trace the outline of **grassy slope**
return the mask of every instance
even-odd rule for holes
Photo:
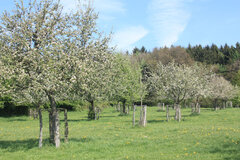
[[[59,159],[57,160],[76,159],[87,160],[96,159],[110,160],[117,159],[121,160],[124,159],[145,159],[149,160],[154,159],[174,159],[182,159],[187,160],[200,159],[204,160],[225,159],[240,159],[240,109],[232,109],[220,110],[216,112],[208,109],[202,109],[200,116],[190,116],[190,109],[182,109],[183,121],[179,123],[172,119],[169,123],[165,121],[165,112],[157,112],[157,108],[153,107],[148,109],[147,117],[148,123],[146,128],[137,127],[133,128],[131,125],[132,116],[120,116],[111,108],[104,110],[100,121],[87,121],[86,116],[88,111],[80,112],[70,112],[68,116],[70,133],[69,138],[69,144],[62,143],[60,148],[56,149],[48,143],[48,115],[44,112],[44,145],[42,149],[38,149],[38,120],[33,120],[28,117],[0,118],[0,160],[11,159],[40,159]],[[64,131],[63,121],[61,121],[61,130],[62,136]],[[170,109],[170,114],[173,115],[174,111]],[[139,114],[138,112],[135,119],[139,119]],[[61,119],[63,119],[63,113],[61,113]]]

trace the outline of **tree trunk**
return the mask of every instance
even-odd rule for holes
[[[95,113],[95,109],[94,102],[92,99],[90,102],[91,104],[89,108],[88,119],[93,120],[95,120],[95,115],[96,117]]]
[[[54,139],[54,143],[56,147],[56,148],[60,147],[60,136],[59,127],[60,129],[59,125],[60,125],[59,119],[59,115],[56,107],[56,103],[54,97],[53,97],[50,95],[48,95],[49,101],[50,99],[51,110],[50,112],[51,116],[49,116],[51,121],[51,124],[49,124],[49,127],[51,127],[50,134],[50,139],[52,140],[51,134],[53,134]],[[52,132],[54,133],[51,133]]]
[[[228,107],[232,108],[233,107],[232,102],[231,100],[230,102],[230,106]]]
[[[67,109],[64,110],[64,114],[65,128],[65,143],[68,143],[68,132],[69,134],[68,127],[68,122],[67,113]]]
[[[198,106],[198,102],[196,102],[194,107],[196,108],[194,110],[196,114],[197,112]]]
[[[140,114],[140,118],[139,125],[145,127],[147,122],[146,120],[147,112],[147,106],[145,105],[143,106],[142,106]]]
[[[147,118],[147,106],[145,104],[143,107],[143,127],[145,127],[147,123],[146,116]]]
[[[100,116],[100,111],[101,111],[99,107],[98,109],[97,120],[99,120]]]
[[[180,105],[178,104],[176,104],[176,108],[175,119],[176,120],[179,122],[181,121],[181,114]]]
[[[49,141],[50,143],[54,143],[54,135],[53,124],[52,111],[49,111],[49,137],[50,135]]]
[[[120,102],[118,102],[118,106],[116,107],[118,107],[117,111],[120,112],[121,110],[121,106]]]
[[[33,109],[30,108],[29,111],[29,117],[32,118],[33,116]]]
[[[224,99],[223,103],[223,107],[221,108],[226,109],[226,101]]]
[[[141,125],[143,116],[142,106],[140,109],[140,116],[139,125]]]
[[[36,109],[31,109],[33,108],[29,109],[29,116],[33,118],[34,118],[34,120],[38,118],[38,108]]]
[[[166,118],[168,122],[169,120],[169,106],[167,104],[166,109]]]
[[[180,105],[176,106],[178,107],[178,122],[182,121],[181,120],[181,112]]]
[[[195,111],[197,114],[199,110],[198,106],[199,108],[199,97],[197,97],[195,107]]]
[[[94,110],[95,116],[95,120],[97,120],[97,108],[95,106]]]
[[[100,111],[101,111],[99,107],[95,107],[95,120],[99,120],[100,115]]]
[[[34,109],[34,110],[33,114],[34,112],[33,116],[34,114],[34,119],[38,119],[38,109]]]
[[[177,104],[174,104],[174,108],[176,112],[175,113],[175,118],[173,119],[177,120],[178,118],[178,112],[179,114]]]
[[[129,114],[129,105],[127,105],[127,114]]]
[[[59,113],[57,110],[55,113],[55,118],[56,116],[55,121],[55,126],[56,128],[55,127],[54,138],[56,148],[60,147],[60,124]]]
[[[133,128],[135,125],[135,110],[136,108],[134,104],[133,107],[133,119],[132,124],[133,122]]]
[[[197,109],[197,113],[200,114],[200,109],[201,107],[199,103],[198,102]]]
[[[121,103],[123,103],[123,114],[126,114],[126,100],[125,100]]]
[[[42,140],[43,134],[43,130],[42,132],[43,126],[42,119],[42,115],[40,107],[38,107],[39,117],[40,133],[39,131],[39,148],[43,147],[42,146],[42,142],[43,138]]]
[[[163,102],[162,107],[163,111],[165,111],[165,104]]]
[[[194,103],[191,103],[192,113],[194,113],[195,112]]]
[[[216,112],[218,107],[217,104],[217,99],[215,99],[214,102],[214,108]]]

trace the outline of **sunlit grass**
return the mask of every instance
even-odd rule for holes
[[[230,109],[215,111],[208,109],[201,109],[201,115],[191,115],[191,109],[182,109],[183,118],[180,123],[173,121],[174,110],[170,110],[171,120],[167,123],[165,116],[165,112],[157,112],[157,107],[148,107],[147,117],[148,123],[146,128],[138,127],[132,127],[132,112],[127,116],[121,116],[112,108],[105,109],[101,115],[100,120],[96,121],[87,121],[87,111],[79,112],[68,112],[69,122],[69,144],[64,144],[62,139],[61,146],[58,150],[48,143],[48,116],[45,112],[43,116],[44,118],[44,145],[42,149],[38,149],[38,133],[39,135],[38,121],[27,117],[0,118],[0,159],[53,159],[63,160],[68,159],[101,159],[105,160],[120,159],[118,160],[127,159],[167,159],[165,160],[174,159],[191,160],[196,159],[209,160],[218,159],[239,159],[240,155],[240,109]],[[62,138],[64,133],[63,113],[61,113],[61,130]],[[136,115],[137,121],[139,118],[139,110]]]

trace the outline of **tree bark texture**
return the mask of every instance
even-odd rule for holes
[[[166,118],[168,122],[169,120],[169,106],[167,104],[166,109]]]
[[[214,102],[214,110],[217,111],[218,110],[218,106],[217,101],[219,100],[215,99]]]
[[[64,138],[66,144],[67,142],[68,144],[68,133],[69,135],[68,126],[68,122],[67,113],[67,109],[64,110],[64,114],[65,128],[65,133],[64,131],[65,135],[65,140]]]
[[[34,119],[38,119],[39,114],[38,116],[38,110],[36,109],[32,110],[35,111],[33,113]]]
[[[29,112],[29,117],[31,117],[32,119],[33,115],[33,111],[30,107]]]
[[[232,108],[233,106],[232,101],[229,102],[229,107]]]
[[[226,101],[223,101],[223,102],[222,106],[223,104],[222,108],[225,109],[226,109]]]
[[[136,108],[134,104],[133,106],[133,121],[132,119],[133,128],[135,125],[135,112]]]
[[[98,110],[97,120],[99,120],[100,116],[101,109],[99,107]]]
[[[55,117],[54,115],[55,119],[55,125],[54,140],[56,148],[60,147],[60,123],[59,114],[57,110],[55,113]]]
[[[48,117],[50,118],[49,121],[49,127],[51,127],[50,132],[50,142],[52,142],[52,137],[54,141],[55,142],[53,142],[56,147],[56,148],[60,147],[60,126],[59,115],[56,107],[56,103],[54,97],[53,97],[50,95],[48,95],[48,97],[50,101],[51,109],[50,114],[52,114]]]
[[[94,111],[95,115],[93,116],[95,116],[95,120],[97,120],[97,108],[95,106]]]
[[[192,112],[193,114],[195,111],[194,103],[191,104]]]
[[[200,109],[201,107],[199,103],[197,103],[197,113],[200,114]]]
[[[91,103],[91,104],[89,108],[88,119],[93,120],[95,120],[95,115],[96,117],[95,113],[95,109],[94,102],[93,100],[89,102]]]
[[[181,120],[181,112],[180,105],[176,106],[178,107],[178,122],[182,121]]]
[[[147,107],[148,106],[144,105],[141,107],[140,118],[139,125],[145,127],[147,123],[146,116],[147,118]]]
[[[38,117],[38,109],[34,109],[30,108],[29,111],[29,116],[35,119],[39,118]]]
[[[49,141],[50,143],[54,143],[54,135],[53,124],[53,120],[52,116],[53,116],[50,110],[49,113],[49,137],[50,135]]]
[[[176,104],[176,108],[175,119],[176,120],[179,122],[181,121],[181,114],[180,105],[178,104]]]
[[[147,123],[146,116],[147,118],[147,107],[148,106],[144,105],[143,110],[143,126],[145,127]]]
[[[140,111],[140,116],[139,125],[141,125],[143,116],[142,105]]]
[[[99,107],[95,107],[95,120],[99,120],[100,115],[100,111],[101,111]]]
[[[174,109],[176,110],[174,119],[177,120],[178,118],[178,110],[176,106],[176,104],[174,104]]]
[[[126,115],[126,100],[125,100],[121,103],[123,103],[123,110],[122,110],[124,115],[125,113]]]
[[[117,109],[118,112],[122,111],[121,110],[121,106],[120,102],[118,102]]]
[[[42,140],[43,135],[43,131],[42,128],[43,130],[42,116],[41,110],[39,107],[38,111],[39,109],[39,125],[40,129],[39,136],[39,148],[42,148],[42,142],[43,138]]]

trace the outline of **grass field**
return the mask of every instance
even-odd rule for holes
[[[105,109],[102,114],[100,120],[96,121],[87,121],[87,111],[79,112],[69,112],[69,144],[61,143],[61,147],[58,149],[48,143],[48,116],[45,112],[43,116],[44,130],[44,145],[42,149],[38,149],[38,136],[39,132],[38,121],[27,117],[0,118],[0,160],[23,160],[27,159],[32,160],[43,160],[47,159],[66,160],[74,159],[81,160],[90,160],[94,159],[111,160],[118,160],[131,159],[139,160],[143,159],[150,160],[162,160],[160,159],[171,160],[181,159],[184,160],[213,160],[217,159],[234,160],[240,159],[240,109],[230,109],[215,111],[208,109],[201,109],[201,115],[191,115],[190,109],[182,109],[183,118],[180,123],[174,121],[172,117],[169,123],[165,121],[165,112],[157,112],[157,107],[148,107],[147,118],[148,122],[147,127],[132,127],[132,111],[129,116],[121,116],[112,108]],[[61,113],[61,129],[62,139],[64,131],[63,113]],[[170,114],[174,116],[174,111],[170,109]],[[139,119],[139,114],[137,111],[136,119]]]

